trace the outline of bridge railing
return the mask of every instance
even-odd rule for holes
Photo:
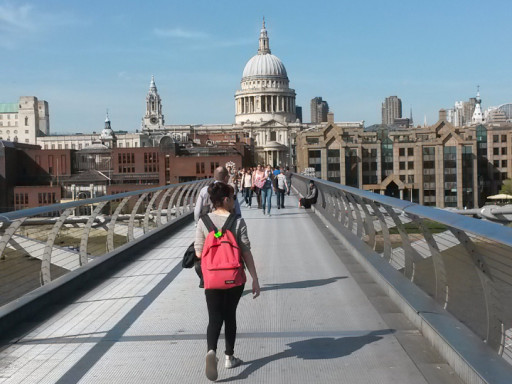
[[[26,294],[31,291],[87,264],[95,259],[126,245],[170,222],[192,211],[198,193],[210,180],[195,181],[123,193],[96,198],[5,213],[0,213],[0,307]]]
[[[318,198],[314,207],[332,226],[341,227],[350,231],[369,246],[404,276],[425,292],[456,318],[468,327],[508,362],[512,363],[512,228],[439,209],[425,206],[326,181],[294,174],[292,184],[301,194],[306,195],[310,180],[314,180],[318,190]]]

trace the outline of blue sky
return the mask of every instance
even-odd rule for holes
[[[101,130],[107,107],[115,130],[134,131],[139,128],[151,75],[155,75],[167,124],[233,123],[234,119],[234,93],[238,88],[245,63],[256,53],[262,17],[266,18],[271,50],[286,66],[291,86],[297,92],[297,105],[303,106],[304,121],[309,122],[309,101],[317,95],[328,101],[337,121],[365,121],[367,125],[380,122],[380,106],[385,97],[396,94],[401,98],[406,116],[412,106],[415,123],[423,123],[424,114],[430,124],[436,122],[439,108],[450,108],[456,100],[466,100],[475,94],[476,86],[480,85],[484,108],[512,101],[511,52],[510,47],[512,4],[508,1],[441,0],[365,1],[213,1],[66,1],[62,0],[28,1],[0,0],[0,102],[16,102],[20,95],[34,95],[49,102],[52,133],[91,132]]]

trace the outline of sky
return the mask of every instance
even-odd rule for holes
[[[454,102],[474,97],[479,84],[483,109],[512,101],[512,51],[510,47],[512,5],[509,0],[476,1],[472,0],[378,0],[272,1],[176,0],[132,1],[63,0],[27,1],[0,0],[0,103],[16,102],[20,96],[35,96],[49,103],[51,132],[55,134],[101,131],[107,108],[114,129],[132,132],[139,128],[145,111],[145,98],[153,74],[162,102],[166,124],[228,124],[234,122],[234,94],[239,88],[244,65],[256,53],[263,15],[265,17],[271,50],[285,65],[292,88],[297,92],[296,104],[303,107],[303,122],[310,122],[310,100],[318,95],[327,101],[336,121],[365,121],[366,126],[381,122],[381,104],[386,96],[396,95],[402,99],[403,113],[408,118],[411,107],[415,124],[423,124],[425,115],[429,124],[436,122],[439,109],[453,107]]]

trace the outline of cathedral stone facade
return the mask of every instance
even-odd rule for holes
[[[327,123],[311,124],[304,124],[297,119],[295,90],[290,88],[288,74],[282,61],[271,52],[268,34],[263,20],[256,56],[249,59],[243,70],[239,89],[235,93],[235,122],[230,124],[174,125],[165,124],[161,97],[158,92],[154,76],[152,75],[146,99],[146,110],[141,123],[141,132],[134,133],[118,134],[114,140],[105,137],[105,132],[99,135],[55,136],[40,138],[37,142],[46,149],[83,149],[99,140],[108,146],[127,147],[146,147],[166,145],[170,142],[191,143],[200,144],[198,138],[207,137],[206,145],[214,145],[218,142],[230,141],[249,144],[254,158],[244,160],[245,165],[258,163],[285,166],[296,166],[296,139],[298,134],[305,129],[327,126]],[[352,124],[359,127],[362,122]]]
[[[170,137],[174,141],[184,142],[193,141],[196,136],[210,135],[213,137],[232,133],[234,137],[249,139],[254,145],[255,157],[252,162],[258,163],[287,166],[295,165],[295,136],[306,126],[297,120],[296,114],[295,91],[289,87],[289,79],[284,65],[278,57],[271,54],[270,45],[264,21],[259,38],[259,47],[256,55],[251,58],[244,67],[240,88],[235,95],[235,124],[175,125],[164,125],[164,119],[161,100],[158,94],[154,78],[151,79],[150,87],[146,99],[146,112],[142,122],[142,132],[151,134],[157,144],[166,137]]]

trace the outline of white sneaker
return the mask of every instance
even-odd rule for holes
[[[225,368],[229,369],[237,367],[242,364],[242,360],[233,356],[234,355],[228,356],[230,355],[226,355],[225,358]]]
[[[213,381],[217,380],[218,376],[217,365],[218,359],[216,356],[216,352],[213,350],[209,350],[206,356],[206,367],[205,371],[206,375],[209,380]]]

